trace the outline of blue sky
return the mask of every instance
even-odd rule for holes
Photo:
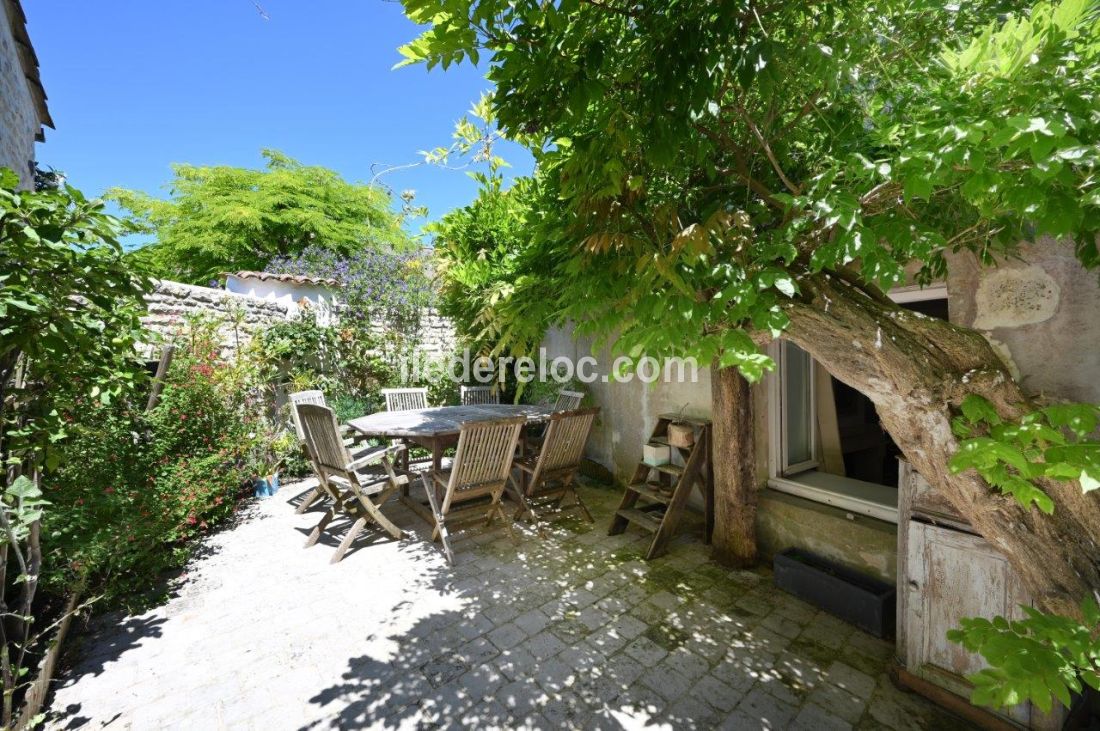
[[[24,0],[29,32],[36,48],[56,130],[46,130],[47,141],[37,151],[38,162],[66,172],[71,183],[93,196],[117,185],[164,196],[172,162],[259,167],[261,148],[276,148],[306,163],[331,167],[353,182],[370,180],[372,165],[416,162],[418,150],[449,144],[453,124],[489,86],[481,70],[468,65],[429,72],[418,66],[390,71],[400,58],[395,48],[416,36],[418,28],[404,17],[399,3],[382,0],[258,0],[268,19],[264,19],[253,0]],[[423,167],[387,175],[383,180],[396,191],[412,187],[432,220],[474,198],[477,185],[462,172]],[[512,144],[499,148],[516,175],[530,172],[531,157]]]

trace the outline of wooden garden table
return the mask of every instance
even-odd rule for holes
[[[349,426],[366,437],[408,440],[432,451],[432,470],[441,471],[443,451],[456,443],[463,423],[475,421],[487,421],[521,415],[528,419],[520,435],[520,451],[524,449],[526,425],[545,423],[553,412],[553,405],[478,404],[472,405],[436,407],[421,409],[380,412],[350,420]],[[425,504],[410,498],[406,486],[399,498],[416,513],[428,520],[432,520],[430,509]],[[410,473],[408,477],[411,482],[414,476]]]

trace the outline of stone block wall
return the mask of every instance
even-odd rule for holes
[[[22,67],[18,48],[15,42],[7,1],[0,0],[0,167],[9,167],[19,175],[22,188],[32,188],[34,179],[32,165],[35,156],[34,143],[40,128],[36,107]]]
[[[148,315],[142,320],[148,328],[166,338],[171,339],[186,325],[186,317],[203,313],[228,321],[221,329],[223,354],[228,355],[247,344],[257,332],[277,323],[296,317],[296,312],[285,303],[217,289],[161,280],[147,297]],[[449,355],[455,347],[456,338],[453,324],[434,309],[429,309],[421,316],[420,349],[427,359],[436,359]],[[240,326],[232,325],[235,320]]]
[[[420,332],[419,338],[421,351],[428,359],[439,359],[450,355],[455,349],[457,342],[454,327],[450,320],[442,316],[433,308],[429,308],[421,315]]]
[[[224,354],[228,354],[249,343],[255,333],[275,323],[288,319],[288,307],[284,304],[260,299],[223,290],[197,286],[162,280],[157,282],[155,289],[146,298],[149,313],[142,319],[147,328],[167,339],[175,337],[185,325],[187,317],[206,313],[227,321],[220,329]]]

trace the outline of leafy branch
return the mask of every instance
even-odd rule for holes
[[[1083,621],[1044,613],[1030,607],[1020,607],[1027,617],[1019,620],[971,618],[961,620],[961,627],[948,632],[947,638],[964,646],[967,650],[981,654],[991,666],[967,677],[975,686],[972,696],[973,702],[999,708],[1030,701],[1045,712],[1050,712],[1054,697],[1067,707],[1071,705],[1071,693],[1080,693],[1085,685],[1100,691],[1100,643],[1095,638],[1100,629],[1100,611],[1095,598],[1089,596],[1081,606]]]
[[[1025,508],[1033,504],[1045,513],[1053,514],[1054,502],[1041,485],[1042,479],[1078,480],[1084,493],[1100,488],[1100,443],[1091,437],[1100,421],[1100,407],[1090,404],[1072,403],[1050,405],[1028,413],[1015,420],[1003,420],[991,402],[972,393],[961,404],[961,413],[952,423],[954,434],[962,439],[958,450],[948,465],[954,473],[973,468],[991,485],[1012,496]]]

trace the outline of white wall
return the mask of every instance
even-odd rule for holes
[[[272,279],[264,280],[248,277],[240,277],[229,275],[226,281],[226,291],[241,294],[286,306],[289,313],[294,314],[300,310],[302,301],[307,301],[321,313],[318,318],[322,323],[326,321],[337,301],[335,295],[328,287],[312,284],[303,284]]]

